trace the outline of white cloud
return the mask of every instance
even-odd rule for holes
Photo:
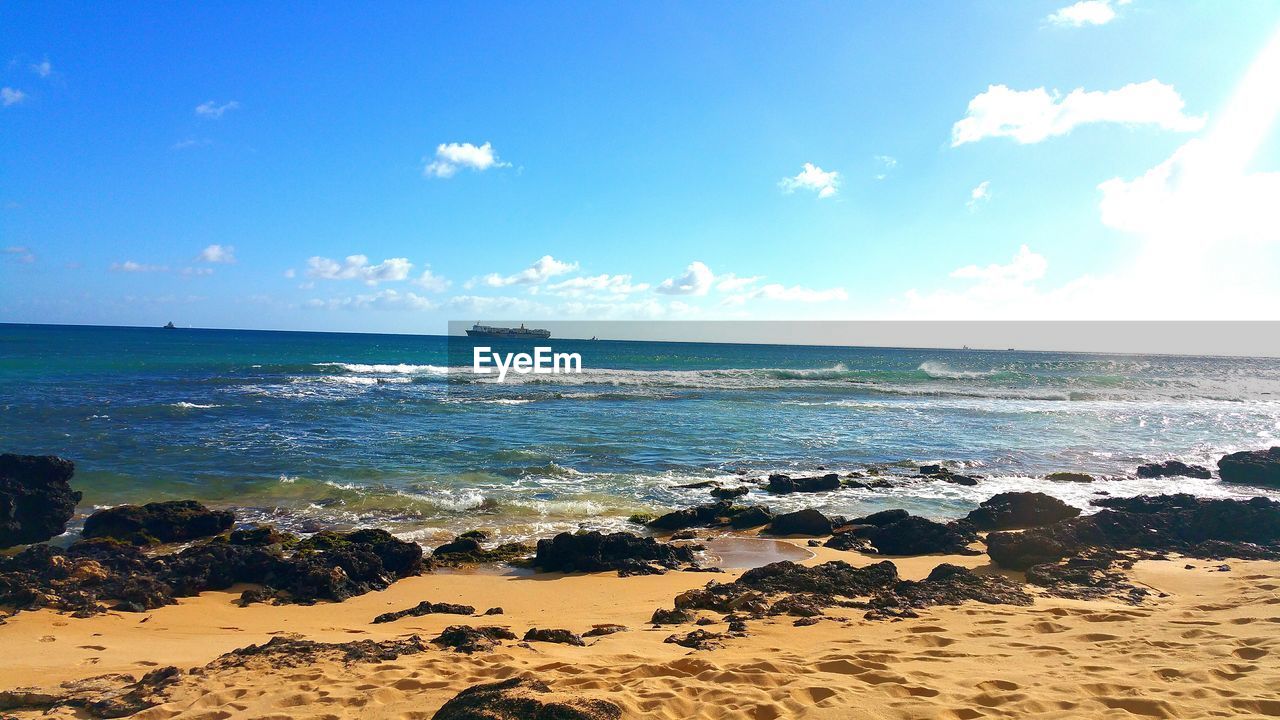
[[[443,306],[453,312],[477,316],[493,316],[505,314],[525,316],[551,314],[546,306],[523,298],[504,296],[486,296],[463,295],[449,298]]]
[[[416,285],[425,289],[431,292],[442,292],[448,289],[452,282],[436,274],[429,268],[424,268],[423,273],[411,282]]]
[[[53,70],[52,66],[49,60],[46,58],[40,62],[31,64],[30,69],[37,75],[42,78],[47,78],[52,74]]]
[[[289,268],[284,271],[283,276],[288,279],[292,279],[296,277],[296,270],[293,268]]]
[[[994,285],[1020,285],[1042,278],[1046,272],[1048,264],[1043,256],[1031,251],[1024,243],[1009,264],[993,264],[982,267],[975,265],[964,266],[953,271],[950,276],[954,278],[971,279]]]
[[[20,90],[6,86],[0,89],[0,104],[6,107],[18,104],[24,101],[27,97],[25,93]]]
[[[898,166],[898,161],[894,157],[887,155],[875,155],[874,159],[881,169],[874,176],[877,181],[887,179],[889,172]]]
[[[632,275],[626,274],[614,275],[603,274],[595,276],[585,276],[570,278],[560,282],[547,285],[546,293],[570,297],[581,297],[593,294],[604,294],[616,296],[623,296],[648,289],[649,285],[645,283],[632,283]]]
[[[484,171],[494,167],[510,167],[510,163],[499,161],[490,143],[486,142],[479,147],[469,143],[451,143],[438,145],[433,159],[427,162],[424,168],[424,175],[428,177],[445,178],[451,177],[461,168],[467,168],[477,171]]]
[[[195,111],[196,114],[203,117],[216,119],[221,117],[226,112],[238,109],[240,106],[239,102],[232,100],[220,105],[211,100],[197,105]]]
[[[1080,0],[1080,1],[1060,9],[1048,16],[1047,21],[1058,26],[1079,27],[1086,25],[1103,25],[1109,23],[1117,17],[1117,13],[1109,0]]]
[[[578,262],[562,262],[549,255],[545,255],[537,260],[528,268],[514,274],[505,276],[495,273],[491,273],[477,280],[473,279],[465,285],[470,288],[479,283],[489,287],[505,287],[515,285],[538,285],[553,277],[572,272],[578,268]]]
[[[362,310],[367,309],[424,311],[436,309],[440,306],[430,299],[411,292],[403,292],[392,289],[386,289],[373,293],[337,298],[309,300],[304,304],[308,307],[332,310]]]
[[[1051,94],[1044,87],[1025,91],[1013,90],[1003,85],[993,85],[970,101],[966,116],[952,126],[952,147],[992,137],[1011,137],[1023,144],[1034,143],[1071,132],[1077,126],[1093,123],[1117,123],[1129,125],[1153,125],[1168,130],[1187,132],[1199,130],[1205,123],[1205,116],[1189,116],[1184,113],[1185,102],[1173,87],[1155,80],[1131,84],[1114,91],[1087,91],[1079,87],[1063,97],[1056,90]]]
[[[371,286],[383,282],[392,282],[405,280],[409,275],[413,266],[406,258],[389,258],[377,264],[370,264],[367,255],[349,255],[341,262],[323,257],[315,256],[308,259],[307,277],[324,280],[344,280],[357,279]]]
[[[840,174],[836,171],[824,171],[819,167],[811,163],[805,162],[802,171],[795,176],[783,178],[778,184],[788,195],[799,189],[811,190],[816,192],[818,198],[829,198],[837,194],[840,181]]]
[[[739,291],[763,279],[763,276],[738,277],[733,273],[727,273],[716,276],[716,290],[720,292],[730,292]]]
[[[33,252],[27,246],[10,246],[0,249],[0,254],[8,257],[17,262],[26,264],[35,263],[36,257]]]
[[[685,274],[677,278],[669,278],[660,283],[655,289],[657,293],[672,295],[687,295],[704,296],[711,288],[715,280],[715,275],[705,263],[699,261],[695,261],[687,266]]]
[[[166,272],[170,269],[167,266],[146,264],[136,262],[132,260],[125,260],[127,261],[113,263],[110,267],[111,270],[120,272],[135,273],[158,272]]]
[[[231,264],[237,262],[234,253],[234,246],[215,244],[211,244],[204,248],[198,256],[197,261],[209,263]]]
[[[812,303],[848,300],[847,291],[842,288],[814,289],[798,285],[788,287],[781,284],[771,283],[745,293],[738,294],[727,297],[722,304],[729,305],[740,305],[750,300],[763,299],[786,302],[793,302]]]
[[[180,272],[181,275],[190,277],[193,276],[205,276],[212,275],[214,272],[213,268],[201,267],[183,267]]]
[[[979,205],[988,202],[991,196],[990,189],[990,181],[983,181],[971,190],[970,194],[970,198],[965,205],[972,211],[976,209]]]

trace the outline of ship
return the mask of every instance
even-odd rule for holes
[[[517,328],[513,328],[483,325],[477,323],[470,329],[466,330],[467,336],[476,337],[518,339],[547,339],[551,336],[550,330],[527,328],[522,324]]]
[[[172,321],[169,321],[164,327],[163,325],[163,329],[176,329],[176,327]]]

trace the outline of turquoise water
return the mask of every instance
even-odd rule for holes
[[[240,516],[308,529],[326,525],[377,525],[427,541],[470,526],[496,528],[503,536],[526,537],[577,526],[618,527],[633,512],[706,502],[706,492],[678,489],[683,482],[748,474],[879,469],[888,476],[907,475],[916,462],[952,461],[988,478],[975,488],[916,481],[890,491],[847,490],[818,496],[751,497],[779,509],[809,505],[847,514],[900,506],[934,517],[958,516],[994,492],[1039,488],[1083,507],[1099,488],[1118,495],[1178,490],[1218,496],[1255,495],[1263,491],[1192,479],[1138,480],[1131,475],[1139,462],[1174,458],[1211,465],[1223,452],[1274,445],[1280,432],[1280,360],[1216,358],[555,340],[555,350],[581,352],[585,371],[580,375],[512,375],[504,385],[447,371],[451,361],[445,337],[206,330],[0,325],[0,451],[63,455],[77,462],[76,485],[86,492],[82,510],[121,502],[190,497],[237,509]],[[1103,484],[1050,483],[1037,476],[1069,468],[1111,477]]]

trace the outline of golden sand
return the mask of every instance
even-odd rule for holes
[[[741,570],[718,575],[684,572],[621,579],[612,573],[570,576],[460,572],[426,574],[340,604],[302,606],[234,605],[239,591],[211,592],[144,614],[114,613],[82,620],[46,611],[21,613],[0,627],[0,687],[55,686],[62,681],[112,673],[139,675],[158,666],[200,667],[223,653],[279,635],[331,642],[421,635],[428,640],[449,624],[505,624],[520,636],[530,627],[588,630],[596,623],[621,623],[631,630],[588,641],[588,647],[508,642],[492,652],[467,656],[438,648],[389,662],[348,664],[326,660],[296,668],[272,669],[261,663],[187,676],[170,691],[170,701],[142,712],[138,718],[430,718],[445,701],[467,686],[523,674],[535,675],[557,690],[610,699],[635,718],[816,718],[1151,717],[1178,718],[1280,716],[1280,563],[1234,561],[1224,573],[1217,562],[1172,560],[1139,562],[1131,577],[1156,591],[1144,606],[1038,597],[1030,608],[971,604],[923,610],[920,618],[893,622],[864,620],[858,610],[831,609],[832,618],[803,628],[782,617],[749,622],[749,637],[728,639],[719,650],[692,651],[662,640],[693,626],[652,628],[647,622],[655,607],[670,607],[674,595],[712,580],[731,581]],[[423,600],[503,607],[504,615],[481,618],[434,614],[373,625],[377,614],[409,607]],[[986,556],[894,559],[906,578],[921,578],[942,561],[989,570]],[[836,558],[863,565],[882,558],[818,549],[809,564]],[[65,707],[42,717],[76,717]]]

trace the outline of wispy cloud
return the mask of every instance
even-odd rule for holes
[[[29,264],[35,262],[36,257],[29,247],[23,246],[11,246],[0,249],[0,255],[19,263]]]
[[[789,194],[801,189],[814,191],[820,199],[833,197],[837,194],[840,181],[840,174],[836,171],[825,171],[816,164],[805,162],[800,173],[792,177],[783,178],[778,184],[784,192]]]
[[[213,143],[210,139],[204,138],[188,138],[175,142],[170,146],[172,150],[183,150],[198,147],[208,146]]]
[[[227,264],[231,264],[236,262],[234,246],[216,244],[212,244],[205,247],[197,257],[197,261],[206,263]]]
[[[426,177],[451,178],[461,167],[479,172],[494,168],[510,167],[510,163],[502,162],[496,155],[490,142],[477,146],[470,143],[450,143],[438,145],[433,159],[427,160],[423,172]]]
[[[31,71],[42,78],[48,78],[53,72],[53,68],[49,60],[46,58],[40,62],[31,64],[30,67]]]
[[[134,273],[169,272],[168,266],[139,263],[132,260],[127,260],[122,262],[116,262],[111,264],[110,269],[117,272]]]
[[[7,107],[21,103],[26,99],[27,95],[22,91],[11,87],[5,86],[0,89],[0,105]]]
[[[569,297],[586,297],[596,295],[611,297],[624,296],[646,290],[650,287],[645,283],[634,283],[630,274],[602,274],[594,276],[584,276],[571,278],[546,286],[545,293]]]
[[[334,310],[362,310],[367,309],[424,311],[436,309],[440,306],[430,299],[412,292],[406,292],[393,289],[386,289],[373,293],[326,299],[312,299],[305,302],[306,307]]]
[[[848,300],[847,290],[838,287],[825,289],[814,289],[799,285],[791,286],[786,286],[776,283],[770,283],[748,292],[732,295],[724,300],[724,305],[741,305],[750,300],[759,299],[787,302],[813,303]]]
[[[551,278],[571,272],[578,269],[578,263],[560,261],[549,255],[545,255],[534,262],[530,267],[510,275],[503,275],[496,273],[491,273],[480,278],[469,280],[465,287],[473,287],[479,285],[491,287],[506,287],[516,285],[537,285],[545,282]]]
[[[1206,116],[1189,116],[1184,113],[1185,102],[1172,86],[1153,79],[1142,83],[1130,84],[1114,91],[1089,91],[1079,88],[1064,96],[1055,91],[1051,93],[1043,87],[1024,91],[1013,90],[1003,85],[993,85],[970,101],[966,116],[952,126],[952,147],[992,137],[1010,137],[1022,144],[1036,143],[1051,137],[1067,134],[1080,125],[1096,123],[1116,123],[1130,125],[1150,125],[1178,132],[1197,131],[1205,125]]]
[[[359,280],[370,286],[385,282],[403,281],[408,277],[414,265],[406,258],[389,258],[377,264],[370,264],[367,255],[357,254],[348,256],[340,262],[326,257],[314,256],[308,259],[306,275],[311,278],[323,280]]]
[[[421,275],[412,281],[412,283],[431,292],[443,292],[450,287],[451,281],[434,273],[430,268],[425,268]]]
[[[195,114],[199,116],[214,119],[220,118],[226,113],[240,108],[240,103],[234,100],[219,104],[211,99],[196,106],[195,110]]]
[[[971,211],[976,210],[978,206],[989,201],[991,196],[990,189],[990,181],[983,181],[970,191],[970,197],[966,205]]]
[[[877,155],[873,158],[879,168],[874,177],[877,181],[886,179],[891,171],[897,167],[898,163],[897,159],[888,155]]]
[[[663,281],[655,288],[655,292],[670,295],[685,295],[702,296],[706,295],[713,285],[715,280],[715,275],[707,265],[700,261],[694,261],[688,265],[684,274],[678,277],[670,278]]]

